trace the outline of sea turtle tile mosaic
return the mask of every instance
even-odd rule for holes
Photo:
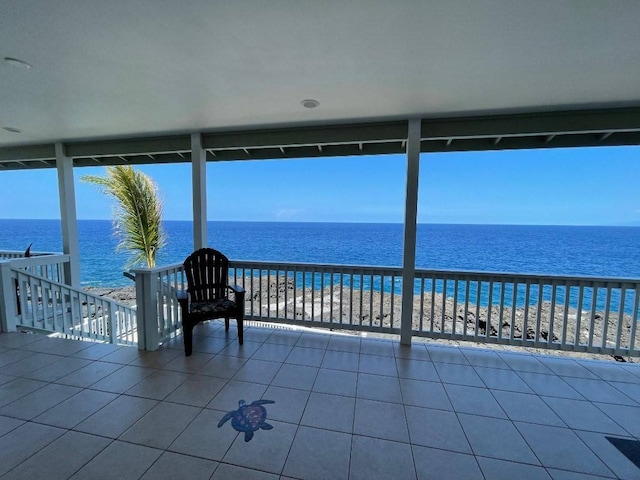
[[[245,436],[245,442],[249,442],[253,438],[254,434],[258,429],[269,430],[274,427],[266,422],[267,410],[262,405],[275,403],[275,401],[262,399],[263,400],[257,400],[248,405],[242,398],[239,402],[239,408],[226,414],[218,423],[218,429],[231,418],[231,426],[238,432],[244,432]]]

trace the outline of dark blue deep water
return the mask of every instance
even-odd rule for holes
[[[433,269],[640,278],[640,227],[516,226],[494,225],[452,225],[422,224],[418,226],[417,267]],[[401,266],[403,226],[399,224],[208,222],[209,245],[222,251],[234,260],[349,264],[356,265]],[[127,263],[126,255],[114,252],[117,241],[113,236],[111,221],[80,220],[79,225],[82,282],[86,285],[118,286],[132,283],[121,275]],[[62,251],[60,224],[58,220],[0,220],[0,250],[23,250],[32,242],[34,251]],[[158,265],[180,262],[192,251],[192,223],[184,221],[167,221],[165,225],[167,245],[159,254]]]

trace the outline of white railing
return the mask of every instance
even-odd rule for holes
[[[65,274],[65,268],[70,262],[70,255],[60,254],[38,253],[34,253],[29,257],[13,257],[10,261],[12,268],[22,270],[30,274],[48,279],[60,283],[68,283]]]
[[[139,342],[140,347],[149,350],[157,350],[158,344],[176,335],[181,330],[181,315],[176,293],[181,290],[186,289],[186,279],[182,263],[155,268],[137,268],[130,271],[135,277],[138,320]]]
[[[136,310],[107,298],[101,297],[30,272],[28,259],[0,263],[0,282],[3,304],[0,310],[3,331],[15,331],[17,327],[59,334],[74,338],[129,345],[137,345],[137,333]]]
[[[622,355],[640,356],[640,332],[638,328],[640,292],[640,279],[631,279],[514,274],[417,270],[416,275],[416,294],[414,301],[413,329],[415,335],[487,343],[509,344],[530,347]]]
[[[435,338],[620,355],[640,356],[639,306],[640,296],[640,279],[595,278],[432,270],[418,269],[415,276],[412,327],[413,335]],[[386,267],[230,261],[230,282],[246,288],[245,319],[345,330],[355,330],[396,334],[400,333],[402,274],[401,268]],[[135,270],[138,298],[145,298],[144,307],[150,348],[179,331],[181,324],[179,307],[175,293],[186,287],[182,264],[175,264],[165,267]]]

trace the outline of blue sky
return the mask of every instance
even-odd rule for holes
[[[640,147],[616,147],[517,151],[428,154],[421,155],[418,219],[419,223],[451,223],[565,225],[640,225]],[[403,222],[406,160],[403,155],[374,156],[207,163],[208,220],[348,222]],[[0,218],[60,218],[56,170],[0,172]],[[192,213],[190,164],[138,166],[158,183],[164,203],[164,218],[168,220],[190,220]],[[82,174],[104,175],[104,168],[75,168],[78,219],[111,219],[111,202],[92,185],[79,181]]]

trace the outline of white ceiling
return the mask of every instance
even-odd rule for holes
[[[527,112],[640,105],[640,1],[564,0],[230,0],[1,0],[0,5],[0,57],[16,57],[33,65],[29,71],[0,62],[0,126],[22,129],[20,135],[0,129],[0,146],[301,124],[336,124],[345,122],[506,112]],[[305,110],[299,103],[306,98],[318,99],[320,107]]]

